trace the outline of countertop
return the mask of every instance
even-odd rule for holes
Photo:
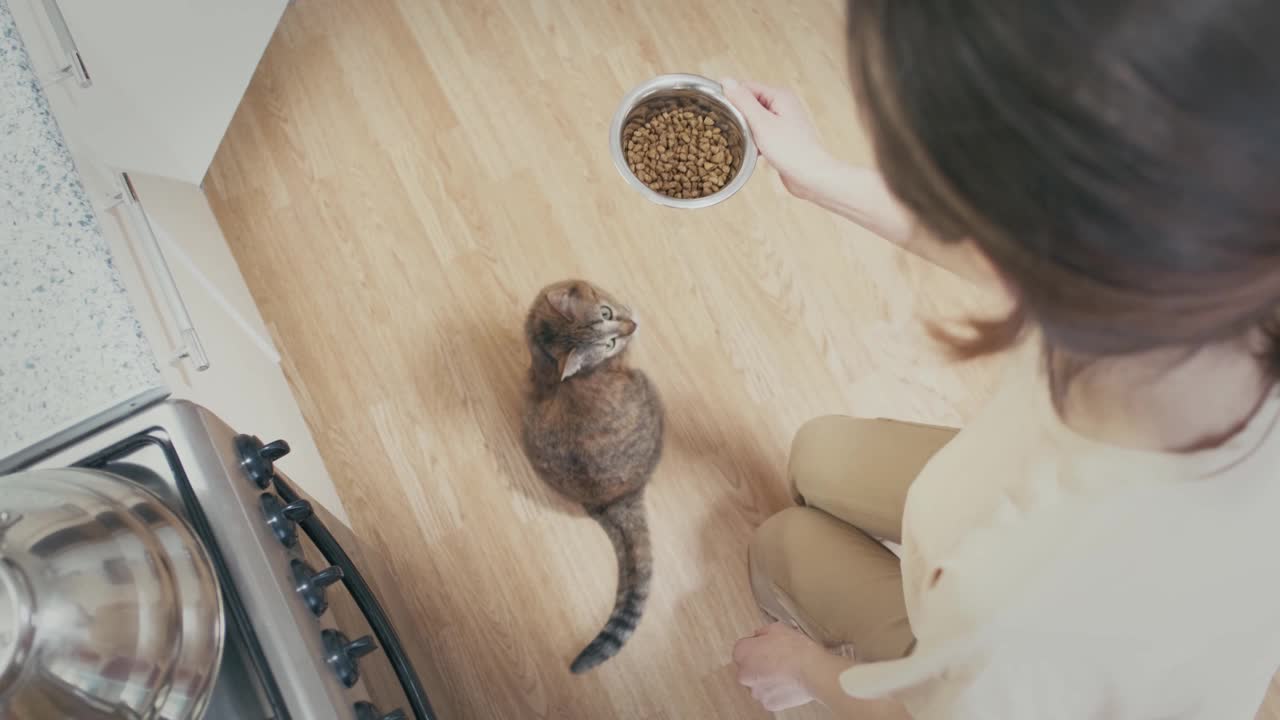
[[[49,106],[6,1],[0,0],[0,471],[17,456],[26,456],[93,428],[167,394],[155,358],[138,321],[68,147]]]

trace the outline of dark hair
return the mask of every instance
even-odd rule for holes
[[[1271,337],[1266,360],[1280,374],[1280,86],[1280,0],[850,0],[848,7],[849,58],[855,87],[885,182],[924,227],[944,241],[974,240],[1014,290],[1020,307],[1006,319],[973,324],[977,334],[968,341],[952,338],[960,355],[975,356],[1008,347],[1029,321],[1039,327],[1048,349],[1078,362],[1165,347],[1192,349],[1263,328]]]

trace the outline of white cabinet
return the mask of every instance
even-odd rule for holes
[[[127,204],[98,213],[145,331],[162,363],[162,371],[174,397],[188,399],[207,407],[235,429],[261,436],[266,441],[284,437],[294,449],[278,466],[301,488],[345,522],[350,522],[279,363],[275,349],[201,188],[188,183],[133,173],[129,177],[151,228],[131,216]],[[153,233],[178,293],[209,362],[206,370],[198,371],[191,359],[175,359],[173,349],[184,342],[174,322],[175,308],[166,291],[167,276],[151,262]]]
[[[172,395],[204,405],[235,428],[270,440],[284,437],[294,450],[278,465],[296,484],[345,522],[349,520],[279,364],[278,354],[199,185],[288,0],[9,0],[9,6],[92,202],[148,341],[153,347]],[[60,69],[69,64],[71,48],[77,48],[91,82],[78,82],[74,74],[54,83]],[[136,203],[112,203],[120,192],[119,169],[128,170]],[[175,348],[196,348],[197,337],[208,367],[197,371],[197,357],[175,358]]]
[[[9,0],[37,71],[46,78],[68,63],[68,46],[76,46],[92,84],[82,88],[74,77],[45,89],[65,134],[81,136],[103,161],[114,167],[178,179],[193,184],[200,184],[286,5],[288,0]],[[61,31],[58,15],[65,19],[66,33]]]

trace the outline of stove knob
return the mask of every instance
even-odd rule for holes
[[[274,474],[273,462],[290,453],[290,447],[286,441],[280,439],[264,445],[256,436],[238,435],[235,439],[235,447],[240,460],[241,467],[251,482],[261,489],[267,489]]]
[[[396,709],[389,713],[383,714],[373,704],[361,701],[355,704],[356,720],[406,720],[407,716],[405,712],[401,709]]]
[[[358,659],[376,650],[377,646],[372,637],[367,635],[351,641],[340,631],[325,629],[322,634],[326,660],[344,686],[351,689],[359,679]]]
[[[270,493],[266,493],[261,496],[260,504],[265,520],[275,536],[287,547],[294,547],[297,542],[297,524],[311,517],[313,511],[309,502],[305,500],[297,500],[286,505],[276,496]]]
[[[317,616],[322,615],[328,607],[324,589],[343,578],[344,574],[342,568],[337,566],[331,566],[318,572],[301,560],[293,559],[290,564],[295,583],[295,590],[304,600],[310,610]]]

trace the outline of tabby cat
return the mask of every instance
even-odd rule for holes
[[[527,317],[525,329],[531,360],[531,387],[523,424],[524,449],[538,475],[555,490],[581,505],[603,528],[616,550],[619,577],[615,605],[606,625],[571,664],[571,672],[584,673],[617,654],[638,626],[648,595],[652,573],[652,557],[643,493],[662,451],[664,411],[658,394],[644,373],[626,366],[624,355],[638,328],[632,311],[599,289],[584,281],[570,280],[551,285],[540,292]]]

